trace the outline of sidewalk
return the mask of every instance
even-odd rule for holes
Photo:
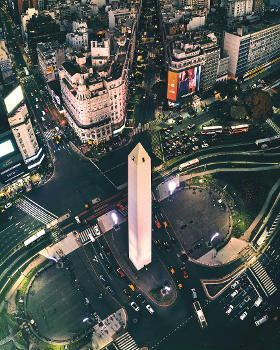
[[[120,331],[126,329],[127,315],[125,309],[122,308],[105,319],[101,321],[95,326],[93,327],[92,344],[92,349],[97,350],[101,349],[112,342],[116,337],[116,333],[121,336]]]

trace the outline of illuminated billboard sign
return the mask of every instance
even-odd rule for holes
[[[201,65],[196,67],[182,71],[178,73],[169,71],[168,74],[168,84],[167,99],[175,102],[182,97],[187,96],[199,90],[201,69]]]
[[[22,102],[24,98],[21,86],[20,85],[14,89],[4,100],[5,105],[8,113],[9,113],[14,110],[15,107],[17,106]]]
[[[15,150],[11,141],[12,140],[7,140],[7,141],[0,143],[0,157],[2,157],[8,154],[13,152]]]
[[[168,80],[167,95],[167,99],[172,101],[176,102],[177,98],[177,93],[178,77],[178,73],[170,71],[168,71]]]

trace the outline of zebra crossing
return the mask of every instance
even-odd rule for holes
[[[267,124],[278,134],[280,134],[280,130],[279,126],[274,123],[269,117],[266,121]]]
[[[271,279],[259,261],[256,261],[255,263],[251,265],[251,270],[253,274],[254,274],[260,285],[265,292],[267,296],[271,296],[273,294],[277,291],[277,287],[276,287]]]
[[[86,229],[80,232],[79,233],[80,239],[83,244],[84,244],[88,243],[91,239],[90,240],[90,235],[92,235],[92,237],[95,237],[96,235],[93,227],[91,226]]]
[[[37,203],[33,201],[29,198],[25,196],[22,197],[24,198],[19,199],[16,203],[15,205],[21,210],[34,218],[42,223],[47,225],[48,224],[52,222],[59,217],[57,216],[41,206]]]
[[[117,347],[118,350],[138,350],[139,348],[134,340],[131,335],[127,332],[125,333],[114,341],[114,343]]]
[[[44,132],[45,139],[46,138],[48,140],[52,138],[52,137],[56,137],[62,134],[62,131],[61,130],[57,131],[57,130],[54,131],[51,129]]]

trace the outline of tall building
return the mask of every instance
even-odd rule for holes
[[[152,208],[151,185],[151,160],[148,154],[139,142],[131,152],[128,157],[128,213],[129,259],[137,270],[141,269],[146,265],[150,264],[152,260]]]
[[[248,15],[252,14],[253,8],[253,0],[227,0],[226,6],[227,12],[227,16],[230,18],[235,18],[244,17]]]
[[[224,42],[224,50],[229,57],[229,74],[235,77],[247,79],[251,75],[255,74],[256,75],[262,71],[270,68],[273,64],[277,64],[280,60],[280,20],[278,16],[273,17],[270,14],[270,18],[267,18],[265,22],[259,22],[251,24],[247,26],[233,28],[229,31],[225,31]]]
[[[88,46],[88,32],[87,23],[85,22],[73,22],[73,32],[66,35],[66,43],[75,50],[78,51],[82,49],[86,49]]]
[[[254,0],[253,8],[253,12],[256,13],[262,13],[264,9],[264,5],[263,0]]]
[[[8,81],[11,76],[13,75],[11,61],[9,53],[5,44],[5,42],[4,40],[0,40],[0,74],[1,72],[0,81],[2,77],[2,79],[4,83]]]
[[[205,91],[213,88],[216,82],[220,53],[220,49],[217,43],[217,38],[213,33],[201,32],[190,32],[178,39],[171,42],[169,47],[168,54],[169,65],[168,72],[168,82],[167,97],[169,101],[178,102],[187,96],[201,90]]]
[[[62,45],[57,42],[51,42],[47,43],[40,43],[37,45],[38,63],[39,68],[42,75],[45,81],[49,82],[58,78],[58,70],[61,66],[65,59],[65,53],[63,45]]]

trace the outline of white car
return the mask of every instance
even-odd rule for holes
[[[210,147],[209,146],[209,144],[207,143],[203,143],[201,147],[204,148]]]
[[[35,100],[37,103],[39,101],[37,97],[36,96]]]
[[[133,309],[138,312],[140,309],[140,308],[135,302],[131,302],[130,304]]]
[[[228,309],[226,310],[226,314],[229,315],[232,311],[233,309],[233,305],[230,305]]]
[[[35,106],[37,110],[39,108],[40,107],[36,104]]]
[[[191,140],[194,142],[197,142],[198,140],[198,138],[197,137],[193,137]]]
[[[238,290],[235,290],[231,295],[232,299],[233,298],[238,294]]]
[[[197,293],[195,288],[192,288],[191,290],[193,299],[197,299]]]
[[[234,282],[231,286],[232,289],[234,289],[239,285],[239,281],[238,280]]]
[[[45,115],[47,113],[43,110],[42,109],[42,114]]]
[[[12,203],[8,203],[5,205],[5,209],[7,209],[12,206]]]
[[[101,234],[98,224],[96,224],[93,228],[96,235],[99,236]]]
[[[195,151],[199,150],[199,147],[196,145],[192,147],[192,150]]]
[[[146,308],[150,314],[154,314],[155,311],[154,311],[150,305],[146,305]]]
[[[242,313],[240,317],[241,320],[243,320],[247,317],[248,313],[246,311]]]

